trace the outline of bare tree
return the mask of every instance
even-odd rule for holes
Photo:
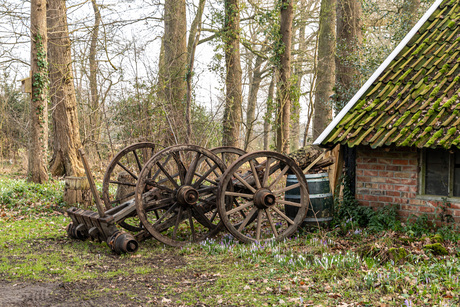
[[[292,32],[293,10],[293,1],[286,0],[282,0],[280,7],[280,34],[282,45],[280,48],[280,58],[278,67],[279,79],[277,102],[278,106],[277,117],[277,128],[276,147],[277,151],[288,153],[290,148],[289,144],[290,124],[291,92],[291,48]]]
[[[99,97],[97,79],[98,70],[97,55],[97,51],[99,32],[101,21],[101,14],[96,0],[91,0],[91,2],[94,14],[94,24],[92,28],[89,52],[89,76],[90,98],[90,104],[89,102],[90,109],[89,120],[91,132],[89,136],[93,150],[97,152],[100,135],[101,119],[101,112],[99,102]]]
[[[226,88],[225,105],[223,123],[223,136],[222,145],[239,147],[239,136],[242,117],[242,73],[240,59],[240,50],[239,46],[240,42],[240,30],[239,25],[240,21],[239,12],[239,0],[225,0],[225,20],[223,38],[224,36],[226,71]]]
[[[184,127],[185,117],[184,119],[185,112],[186,84],[185,75],[186,77],[187,54],[186,35],[187,31],[186,22],[186,5],[185,0],[166,0],[164,8],[164,26],[165,28],[163,40],[164,48],[164,65],[161,69],[164,75],[162,76],[163,80],[161,85],[164,99],[167,104],[166,108],[168,115],[168,119],[171,121],[169,126],[171,130],[167,141],[170,145],[176,142],[183,142],[185,134],[184,131],[176,128]],[[171,136],[176,135],[175,139]]]
[[[40,183],[46,182],[48,178],[47,162],[48,156],[48,86],[49,82],[48,77],[47,44],[46,0],[31,0],[31,59],[32,81],[32,90],[30,111],[31,117],[31,129],[29,151],[28,179],[33,182]]]
[[[358,72],[359,60],[359,49],[362,45],[361,3],[356,0],[337,0],[337,35],[336,80],[336,91],[337,109],[341,109],[352,97],[359,86],[360,82],[360,77]]]
[[[84,170],[83,165],[78,155],[77,150],[82,146],[79,133],[79,124],[77,114],[77,104],[73,79],[71,51],[71,47],[67,22],[67,18],[65,0],[48,0],[48,47],[49,61],[50,91],[53,108],[52,112],[54,131],[54,146],[53,155],[50,166],[50,171],[53,175],[60,176],[64,175],[71,176],[80,176],[84,175]]]
[[[317,73],[316,88],[313,123],[313,138],[316,139],[325,128],[332,117],[332,106],[330,96],[332,95],[335,82],[335,38],[336,0],[322,0],[321,5],[318,39],[317,58]]]

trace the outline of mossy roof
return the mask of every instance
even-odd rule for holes
[[[430,9],[392,54],[380,67],[331,124],[314,143],[325,145],[346,144],[351,147],[358,145],[369,145],[373,148],[390,145],[403,146],[429,147],[434,148],[441,147],[448,148],[460,146],[460,0],[438,0]]]

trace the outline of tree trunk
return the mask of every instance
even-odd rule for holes
[[[171,133],[168,139],[168,144],[173,144],[177,141],[182,143],[185,138],[184,123],[185,119],[186,79],[187,50],[186,37],[187,30],[186,23],[186,5],[185,0],[166,0],[164,11],[164,24],[165,28],[164,37],[164,65],[163,69],[164,75],[164,80],[161,85],[167,107],[170,123],[169,127]],[[176,140],[171,137],[176,134]]]
[[[256,59],[255,66],[252,73],[252,77],[250,79],[250,83],[248,100],[248,104],[246,116],[246,132],[244,146],[243,150],[248,151],[250,144],[253,140],[253,132],[254,126],[256,119],[255,113],[257,101],[257,97],[260,86],[262,80],[262,76],[261,67],[264,61],[263,57],[257,56]]]
[[[263,141],[264,139],[263,146],[264,150],[268,150],[269,148],[269,135],[271,130],[270,127],[270,123],[272,122],[273,106],[274,93],[275,81],[276,76],[275,73],[272,73],[271,83],[270,81],[269,87],[266,106],[266,112],[264,118],[264,134]]]
[[[297,56],[294,66],[294,72],[293,72],[296,77],[296,83],[295,87],[298,94],[294,96],[294,100],[291,106],[291,116],[292,120],[291,129],[291,151],[297,150],[300,146],[300,113],[301,109],[300,104],[300,91],[304,74],[304,64],[306,61],[304,54],[307,49],[307,43],[305,35],[306,31],[306,26],[305,22],[302,22],[299,27],[298,40]],[[305,20],[304,15],[307,9],[306,7],[305,0],[301,0],[300,3],[299,12],[301,16],[301,20]],[[293,39],[295,36],[293,34]]]
[[[187,49],[188,57],[188,69],[186,73],[187,92],[186,95],[186,110],[185,114],[186,130],[186,134],[185,143],[191,143],[192,134],[191,111],[192,85],[192,80],[196,46],[198,44],[201,32],[201,22],[205,4],[206,0],[200,0],[198,8],[194,19],[191,26],[190,31]]]
[[[356,0],[338,0],[337,5],[337,41],[336,74],[336,88],[337,110],[341,110],[346,103],[350,100],[360,85],[360,77],[357,68],[359,57],[359,49],[362,44],[361,4]]]
[[[101,112],[99,104],[99,97],[97,80],[98,66],[96,57],[97,53],[97,44],[99,35],[99,31],[101,20],[101,15],[96,0],[91,0],[95,18],[93,28],[91,34],[91,40],[89,52],[89,72],[90,98],[90,113],[89,117],[90,121],[90,127],[91,135],[90,133],[91,146],[94,152],[99,152],[97,151],[100,136],[101,126]]]
[[[399,41],[410,31],[419,19],[418,11],[420,7],[420,0],[404,0],[404,1],[400,10],[401,14],[400,15],[401,20],[401,24],[399,29],[397,29],[397,34],[395,38]]]
[[[29,151],[28,180],[37,183],[42,183],[48,180],[47,164],[48,154],[48,86],[49,82],[48,77],[47,46],[46,0],[31,0],[31,60],[32,82],[32,90],[30,106],[31,124]]]
[[[56,176],[84,176],[84,170],[83,165],[78,155],[77,150],[82,146],[79,133],[79,124],[77,116],[77,104],[75,90],[73,82],[73,75],[71,53],[71,46],[67,23],[65,0],[48,0],[48,45],[50,82],[51,98],[54,112],[52,113],[54,130],[54,151],[50,169],[51,173]]]
[[[280,33],[282,45],[282,52],[280,52],[279,71],[278,100],[277,128],[276,149],[280,152],[289,153],[290,114],[291,102],[291,46],[292,32],[293,10],[293,1],[286,0],[282,0],[280,12]]]
[[[336,9],[336,0],[322,0],[320,14],[320,23],[318,35],[317,62],[317,74],[315,99],[313,121],[313,139],[316,139],[326,127],[332,117],[332,102],[330,97],[333,93],[333,89],[335,84],[335,31]]]
[[[230,146],[239,147],[239,136],[242,117],[242,73],[240,61],[239,36],[239,23],[240,19],[239,14],[239,0],[225,0],[225,14],[224,35],[226,70],[226,92],[224,113],[223,122],[223,135],[222,146]]]

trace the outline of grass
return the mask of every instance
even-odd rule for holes
[[[337,306],[344,303],[354,303],[361,306],[458,306],[460,302],[460,247],[457,235],[449,233],[442,244],[450,254],[441,257],[423,249],[424,244],[434,243],[435,237],[425,236],[415,237],[402,232],[386,231],[376,233],[361,229],[351,229],[344,234],[341,230],[298,233],[294,238],[276,243],[240,244],[227,234],[181,248],[170,248],[152,240],[141,243],[139,251],[133,255],[114,255],[105,244],[88,241],[83,242],[68,239],[65,228],[70,221],[61,212],[65,207],[62,198],[62,182],[52,182],[43,186],[38,186],[19,180],[9,179],[3,176],[0,180],[0,278],[5,281],[56,282],[79,284],[83,290],[72,294],[91,299],[114,295],[121,299],[143,305],[195,305],[199,303],[208,305],[265,306],[283,305],[288,306]],[[404,249],[408,255],[394,262],[389,251],[392,247]]]

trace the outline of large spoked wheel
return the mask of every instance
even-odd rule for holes
[[[298,165],[287,156],[272,151],[260,151],[244,155],[233,163],[225,172],[219,185],[217,206],[222,221],[229,232],[238,240],[244,242],[256,242],[278,240],[282,240],[294,233],[303,220],[308,208],[309,200],[305,177]],[[300,203],[290,201],[285,199],[286,192],[290,193],[296,189],[299,189]],[[297,208],[295,216],[288,216],[285,209],[286,205]],[[298,183],[286,186],[288,174],[295,176]],[[230,198],[233,206],[227,206]]]
[[[154,154],[157,146],[149,142],[142,142],[128,146],[119,152],[112,160],[108,166],[104,176],[102,189],[103,199],[106,211],[130,200],[134,201],[135,187],[140,173],[143,167]],[[135,232],[142,230],[141,224],[136,215],[127,217],[118,223],[122,228]]]
[[[214,154],[210,151],[194,145],[177,145],[165,149],[159,152],[148,162],[140,173],[135,195],[137,215],[147,231],[159,241],[172,246],[182,246],[190,242],[198,242],[216,234],[222,229],[222,223],[218,215],[216,203],[218,180],[222,175],[225,169],[223,162]],[[156,198],[151,198],[150,194],[155,191]]]

